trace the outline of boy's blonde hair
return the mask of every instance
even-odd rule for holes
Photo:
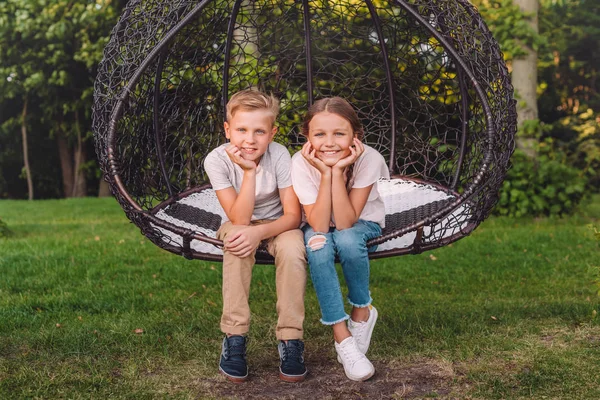
[[[273,125],[279,112],[279,101],[271,94],[268,95],[260,91],[252,89],[246,89],[248,90],[243,90],[236,93],[232,96],[226,106],[227,120],[231,120],[237,111],[244,111],[267,110],[273,114],[272,123]]]

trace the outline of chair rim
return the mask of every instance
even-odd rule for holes
[[[201,192],[212,187],[209,182],[179,193],[156,205],[150,210],[139,213],[149,219],[151,223],[178,235],[184,239],[184,246],[189,254],[193,258],[207,259],[204,255],[208,255],[210,260],[221,260],[223,256],[193,251],[190,247],[191,240],[197,240],[220,248],[224,245],[221,240],[210,237],[202,233],[181,227],[156,216],[156,214],[181,200],[193,194]],[[453,242],[467,235],[478,226],[477,222],[470,221],[465,228],[460,229],[459,233],[441,239],[433,244],[424,244],[419,246],[418,252],[439,247]],[[458,206],[453,209],[451,213],[445,214],[437,220],[424,224],[413,224],[397,230],[403,232],[400,234],[381,241],[378,240],[386,235],[382,235],[367,242],[367,246],[377,245],[386,242],[395,238],[417,230],[426,225],[432,224],[440,220],[445,216],[451,214],[456,208],[466,202],[461,202]],[[455,197],[459,196],[458,192],[449,189],[439,184],[426,181],[425,180],[404,175],[397,174],[390,177],[390,180],[401,180],[434,187],[440,191]],[[370,258],[374,259],[415,252],[414,246],[409,246],[407,251],[403,248],[386,250],[370,253]],[[180,254],[181,250],[178,246],[160,245],[169,251],[168,247],[173,247],[171,251]]]

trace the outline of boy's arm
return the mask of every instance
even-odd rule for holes
[[[231,253],[239,257],[246,257],[252,253],[258,246],[262,240],[276,236],[286,231],[299,227],[301,220],[301,208],[297,197],[291,186],[285,188],[279,189],[280,196],[283,208],[283,215],[275,221],[269,223],[253,226],[249,226],[238,231],[227,240],[224,247]]]
[[[217,197],[229,220],[235,225],[249,225],[253,214],[255,203],[256,169],[244,170],[243,178],[239,193],[238,194],[232,186],[224,189],[215,191]]]
[[[230,176],[233,172],[228,169],[227,162],[220,153],[222,150],[216,149],[209,153],[204,161],[204,165],[205,171],[214,189],[220,204],[224,210],[228,218],[233,224],[248,225],[253,214],[255,197],[256,171],[255,165],[241,165],[244,172],[239,194],[234,188]],[[230,159],[233,157],[228,154],[235,150],[235,146],[228,145],[225,151]],[[232,160],[235,164],[237,160]]]

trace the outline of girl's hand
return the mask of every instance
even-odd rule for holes
[[[303,156],[308,162],[312,166],[318,170],[322,175],[327,173],[331,171],[331,167],[324,164],[316,155],[316,149],[313,148],[310,142],[306,142],[303,146],[301,152]]]
[[[364,152],[364,145],[359,139],[355,138],[353,140],[354,146],[349,147],[351,154],[344,158],[339,160],[333,167],[339,170],[343,170],[347,167],[353,164]]]
[[[256,169],[256,163],[253,161],[244,159],[242,156],[241,151],[237,146],[231,144],[225,148],[225,150],[230,159],[236,164],[240,166],[243,170],[247,171]]]

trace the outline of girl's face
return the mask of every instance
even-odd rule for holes
[[[342,117],[336,114],[325,111],[316,114],[309,123],[308,139],[311,145],[316,151],[316,156],[328,166],[333,166],[340,160],[351,154],[350,147],[353,143],[354,133],[349,121]]]

